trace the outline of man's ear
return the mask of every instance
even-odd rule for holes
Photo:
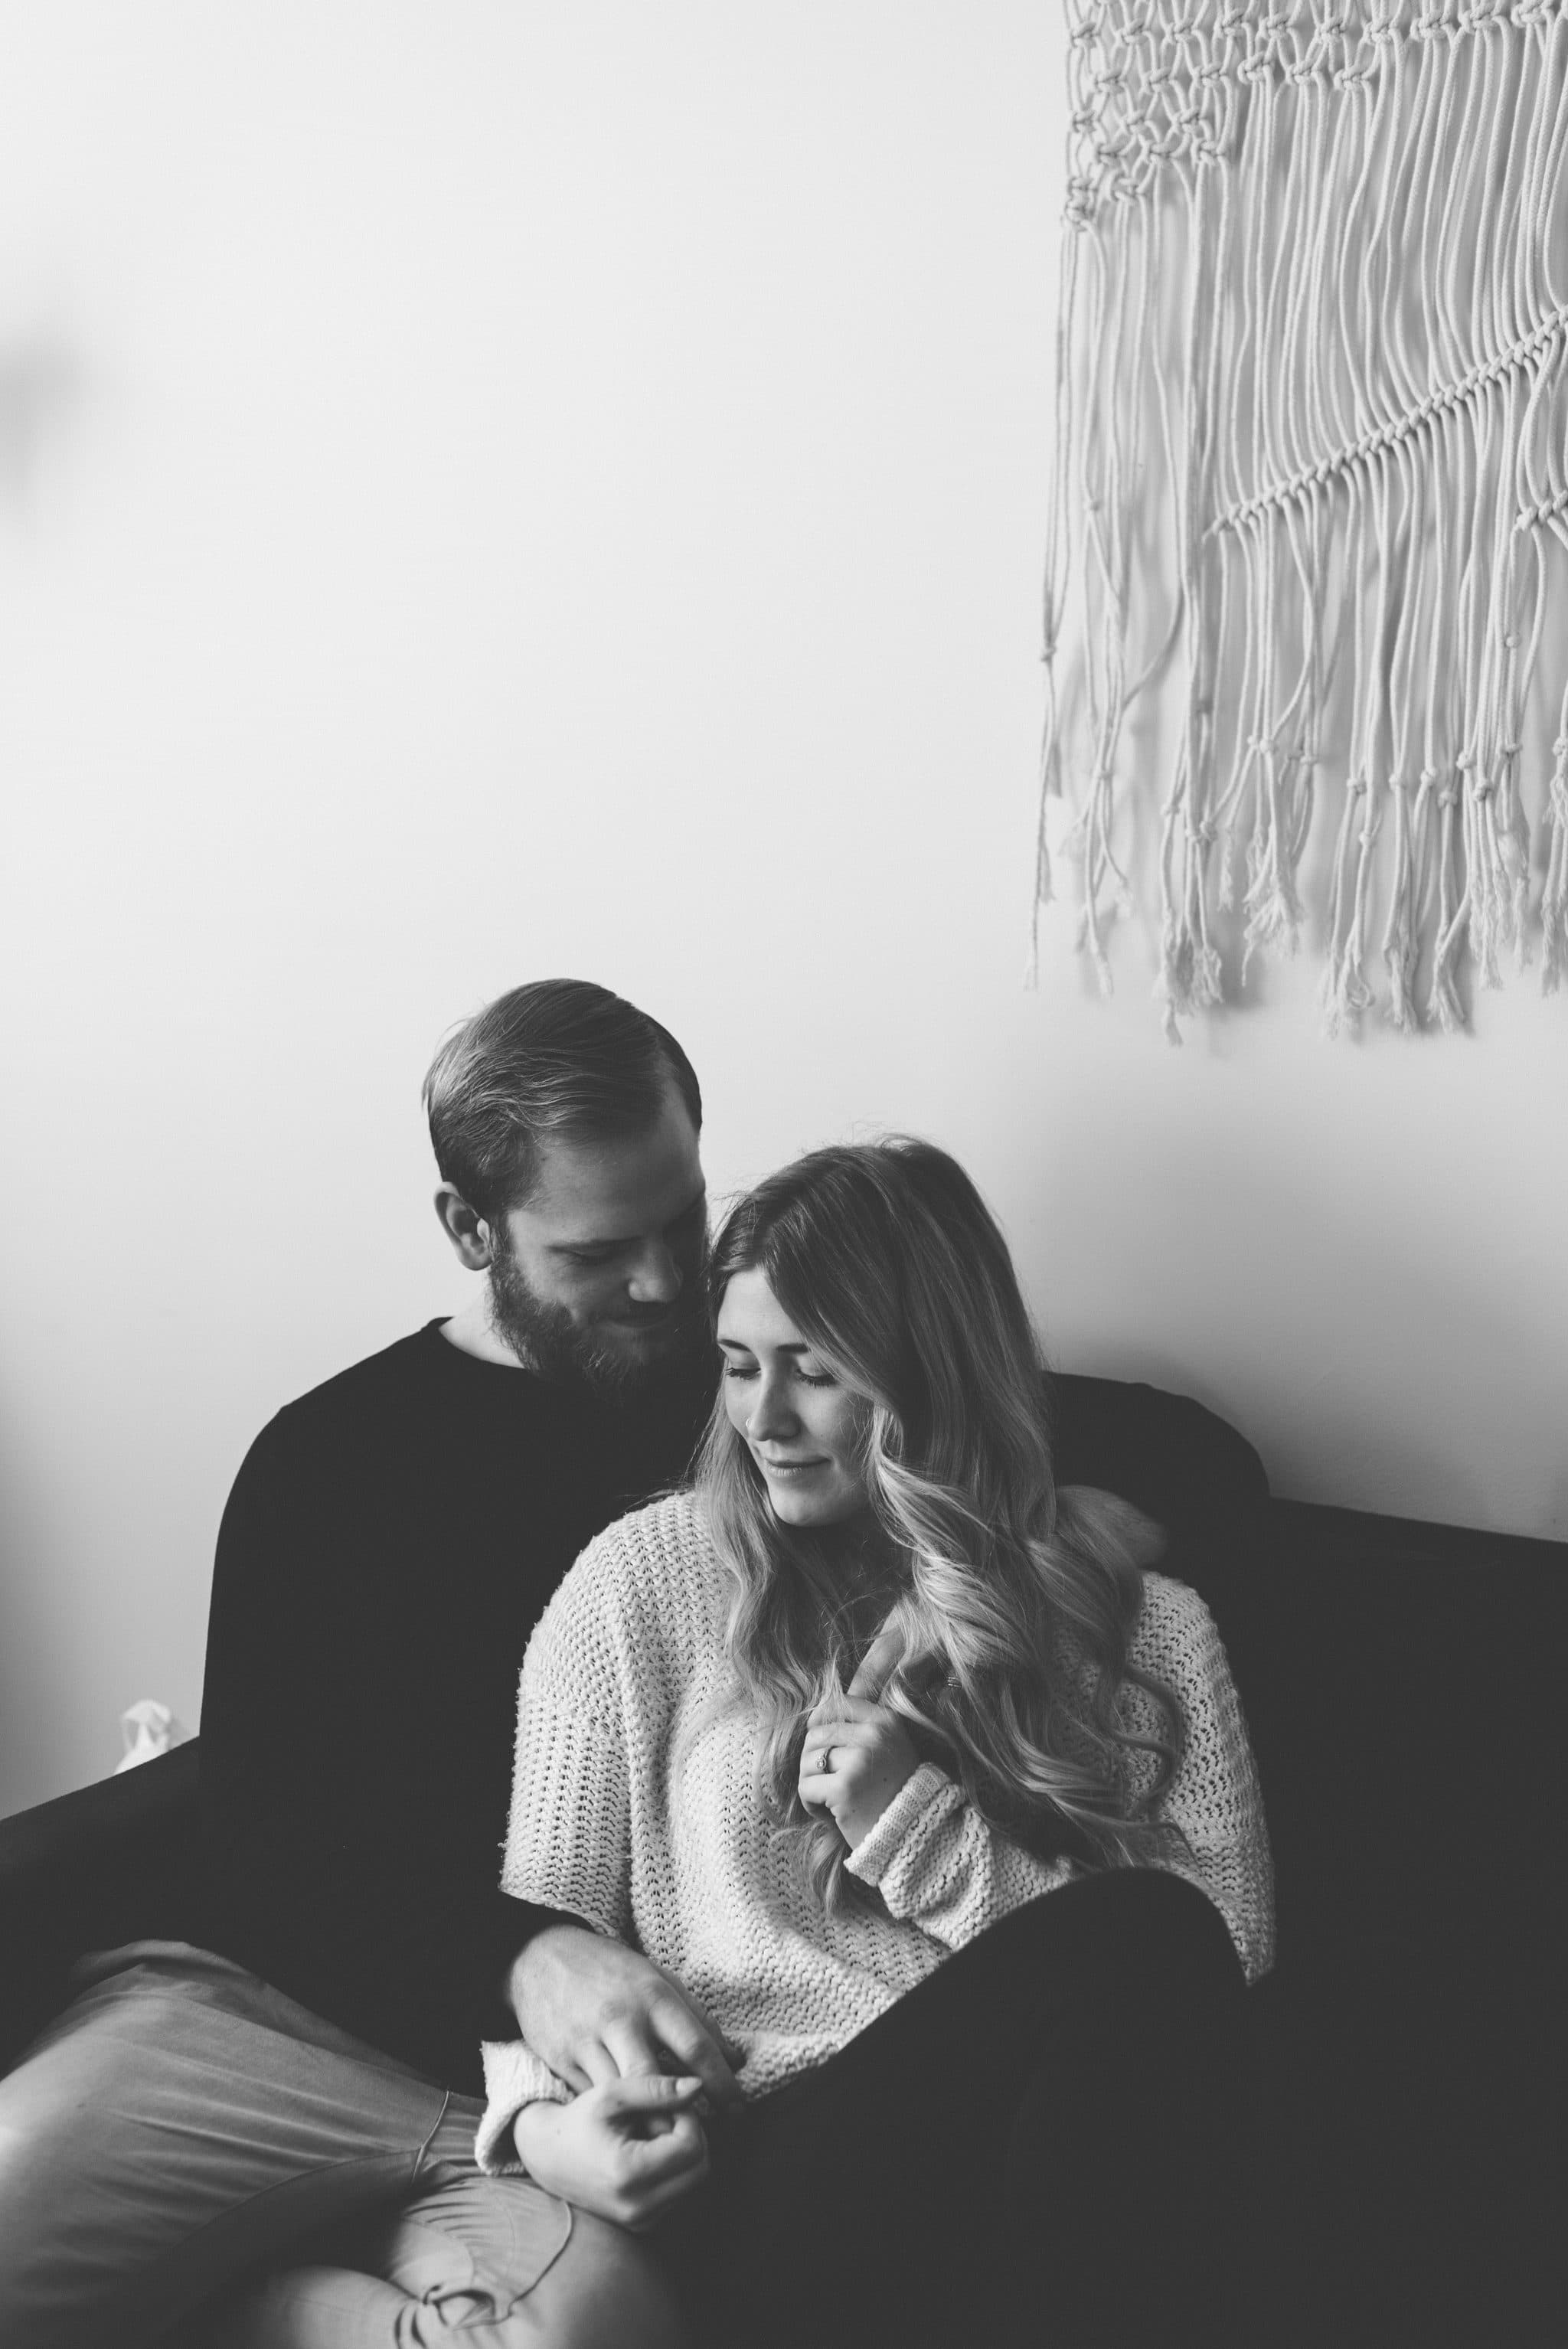
[[[488,1269],[494,1258],[494,1244],[490,1226],[450,1183],[440,1184],[434,1197],[435,1209],[452,1247],[465,1268],[475,1271]]]

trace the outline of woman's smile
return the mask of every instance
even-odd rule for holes
[[[867,1506],[861,1449],[866,1399],[848,1392],[779,1304],[759,1268],[734,1275],[726,1288],[717,1319],[717,1340],[725,1357],[724,1389],[727,1413],[765,1481],[770,1507],[786,1523],[823,1526],[856,1516]],[[807,1436],[823,1448],[813,1454],[772,1454],[765,1447]]]

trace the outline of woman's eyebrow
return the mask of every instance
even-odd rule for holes
[[[751,1352],[755,1350],[744,1340],[727,1338],[720,1334],[717,1338],[717,1344],[724,1350]],[[796,1340],[783,1343],[770,1350],[781,1353],[801,1354],[810,1350],[809,1341]]]

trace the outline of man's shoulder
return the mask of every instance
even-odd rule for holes
[[[282,1405],[268,1428],[296,1434],[315,1427],[331,1428],[366,1415],[377,1416],[402,1399],[420,1397],[440,1380],[444,1366],[439,1357],[455,1352],[439,1337],[439,1321],[434,1321],[330,1375]]]
[[[407,1434],[432,1429],[432,1421],[468,1403],[464,1371],[485,1376],[486,1367],[461,1354],[440,1336],[440,1320],[434,1320],[330,1376],[283,1405],[259,1433],[251,1449],[254,1459],[325,1452],[346,1457],[367,1442],[379,1451]],[[507,1378],[505,1371],[491,1371],[490,1378]]]
[[[441,1320],[435,1319],[329,1376],[283,1406],[284,1412],[305,1414],[356,1408],[362,1398],[372,1399],[420,1387],[440,1374],[446,1355],[457,1353],[440,1336]]]

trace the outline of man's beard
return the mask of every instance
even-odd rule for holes
[[[683,1286],[672,1306],[645,1315],[650,1335],[641,1347],[617,1345],[603,1322],[575,1322],[569,1309],[540,1299],[510,1249],[498,1251],[490,1267],[489,1312],[494,1331],[525,1365],[548,1381],[576,1382],[605,1399],[631,1399],[703,1362],[711,1344],[700,1268],[682,1266]]]

